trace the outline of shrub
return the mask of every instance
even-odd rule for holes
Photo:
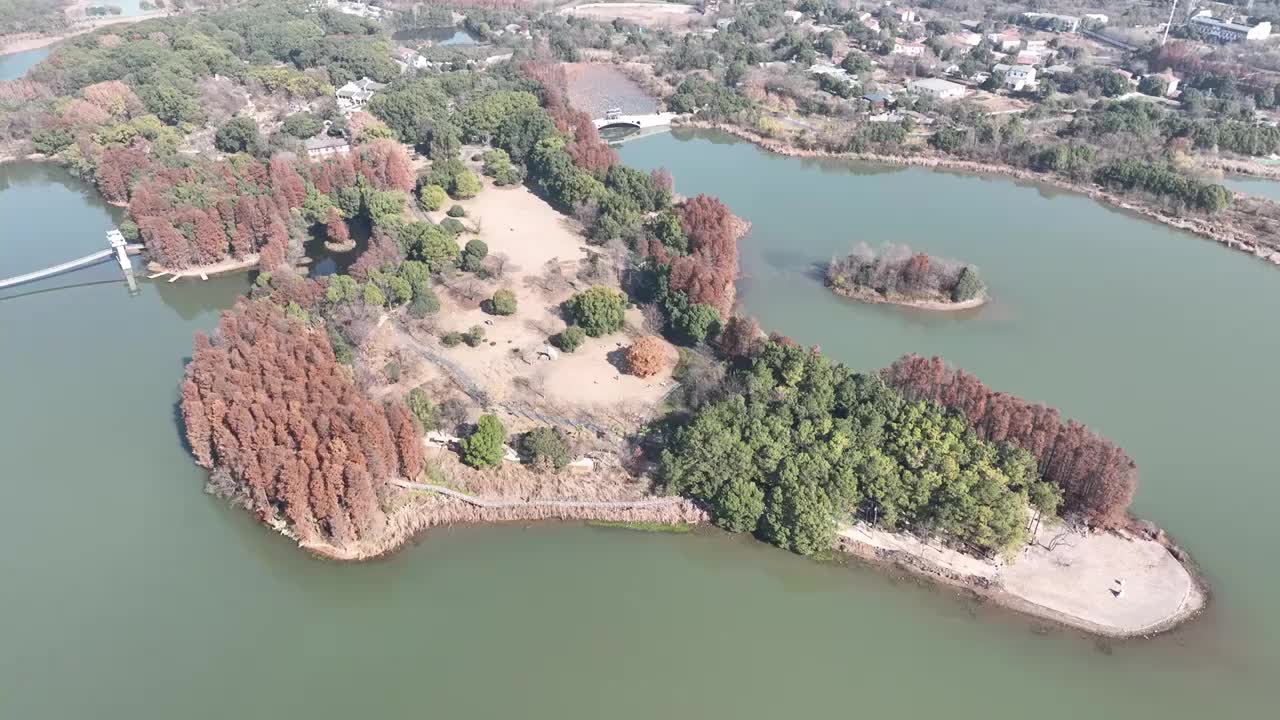
[[[421,319],[429,315],[435,314],[440,308],[440,302],[434,291],[427,286],[416,291],[409,307],[409,314],[416,319]]]
[[[406,405],[423,431],[436,428],[438,424],[437,409],[435,405],[431,400],[423,386],[419,386],[411,390],[406,397]]]
[[[478,239],[474,239],[467,242],[463,251],[460,265],[463,270],[471,272],[476,272],[481,269],[483,261],[487,256],[488,252],[487,244]]]
[[[562,332],[554,336],[551,340],[552,344],[564,352],[574,352],[585,341],[586,333],[582,328],[576,325],[571,325]]]
[[[466,216],[466,211],[460,204],[454,204],[448,209],[447,214],[450,218],[460,218]]]
[[[570,461],[569,450],[563,436],[558,429],[551,427],[540,427],[524,434],[521,439],[520,448],[522,453],[528,462],[540,468],[551,468],[558,471],[564,468]]]
[[[501,464],[505,453],[503,445],[506,438],[506,431],[499,419],[495,416],[486,414],[481,416],[473,433],[461,441],[462,461],[475,468],[495,467]]]
[[[450,194],[457,199],[468,199],[474,197],[482,190],[483,186],[477,175],[469,171],[464,171],[453,177],[453,183]]]
[[[324,128],[323,123],[319,118],[306,111],[292,114],[285,118],[282,128],[285,133],[299,139],[311,138],[317,134]]]
[[[261,144],[258,127],[252,118],[241,116],[235,116],[216,131],[214,139],[214,144],[217,149],[227,153],[250,152],[256,151]]]
[[[423,186],[420,192],[419,201],[420,206],[425,210],[430,211],[436,211],[443,207],[448,198],[447,194],[444,188],[439,185],[433,184],[428,184]]]
[[[478,347],[483,341],[485,333],[483,325],[474,325],[466,333],[462,335],[462,340],[470,347]]]
[[[387,381],[393,384],[399,382],[401,374],[401,367],[398,361],[394,360],[390,360],[384,365],[383,373]]]
[[[452,235],[456,236],[466,231],[465,225],[457,219],[449,216],[440,223],[440,227]]]
[[[442,344],[446,347],[455,347],[463,341],[463,334],[456,332],[449,332],[441,337]]]
[[[574,324],[579,325],[589,336],[598,337],[620,330],[624,324],[627,299],[623,293],[603,286],[595,286],[587,290],[576,294],[566,302],[566,309]]]
[[[507,316],[515,314],[517,310],[517,299],[514,293],[508,289],[500,289],[495,292],[489,303],[489,310],[493,315]]]
[[[625,356],[628,371],[635,376],[643,378],[655,375],[662,371],[667,363],[667,355],[665,345],[657,336],[646,336],[632,344],[627,350]]]

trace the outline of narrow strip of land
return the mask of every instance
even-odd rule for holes
[[[664,507],[682,504],[688,501],[682,497],[668,497],[639,500],[609,501],[565,500],[505,500],[480,498],[443,486],[398,480],[394,480],[391,484],[407,489],[435,492],[483,508],[506,508],[529,507],[630,509]]]

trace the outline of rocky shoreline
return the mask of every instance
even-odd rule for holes
[[[999,175],[1023,181],[1032,182],[1083,195],[1097,201],[1180,230],[1189,232],[1276,265],[1280,265],[1280,249],[1273,249],[1254,240],[1248,230],[1213,221],[1207,218],[1175,216],[1107,191],[1097,186],[1076,183],[1060,178],[1009,166],[969,161],[933,155],[883,155],[871,153],[836,153],[798,148],[788,143],[767,137],[733,124],[698,121],[680,121],[678,127],[722,131],[748,141],[770,152],[793,157],[832,158],[907,167],[950,170],[985,175]]]

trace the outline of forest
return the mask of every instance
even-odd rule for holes
[[[710,506],[716,524],[733,532],[750,532],[782,548],[808,555],[827,553],[832,546],[837,523],[859,518],[891,530],[909,530],[941,534],[973,553],[990,554],[1015,550],[1025,539],[1029,505],[1052,517],[1060,497],[1056,486],[1040,479],[1034,458],[1019,445],[980,438],[960,414],[931,401],[910,399],[883,381],[880,375],[856,373],[816,351],[775,339],[736,366],[708,396],[687,415],[675,414],[662,426],[660,475],[670,491],[701,499]]]
[[[1035,461],[1038,473],[1061,490],[1064,512],[1084,517],[1090,524],[1105,528],[1121,527],[1126,522],[1128,509],[1137,488],[1137,466],[1124,450],[1074,420],[1062,420],[1056,410],[1005,393],[993,391],[971,374],[949,367],[940,359],[908,355],[895,362],[885,372],[886,381],[910,400],[933,402],[960,412],[974,432],[984,440],[995,443],[1015,443],[1029,452]]]
[[[914,253],[906,246],[887,246],[877,251],[861,242],[849,255],[832,259],[826,268],[825,281],[828,287],[841,294],[857,295],[868,291],[888,300],[898,299],[955,302],[966,302],[984,296],[986,289],[975,267],[921,253]]]
[[[325,332],[268,300],[241,300],[233,309],[224,313],[212,338],[199,333],[182,388],[181,408],[188,442],[198,464],[211,470],[210,488],[255,513],[264,523],[284,519],[302,542],[322,542],[341,545],[380,534],[385,518],[380,495],[389,477],[417,477],[424,459],[418,426],[402,403],[376,404],[357,388],[338,364]]]

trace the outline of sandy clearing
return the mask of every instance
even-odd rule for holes
[[[590,3],[560,8],[559,13],[601,21],[609,21],[620,19],[647,27],[663,27],[668,28],[688,26],[702,16],[693,6],[668,3],[651,3],[635,2],[633,3]]]
[[[1100,634],[1122,637],[1135,636],[1167,629],[1201,609],[1207,599],[1189,570],[1157,541],[1096,532],[1081,535],[1059,525],[1045,525],[1013,561],[982,559],[947,548],[935,540],[927,542],[907,533],[892,533],[861,524],[839,528],[838,536],[877,550],[882,559],[899,560],[904,555],[923,564],[911,563],[913,570],[974,588],[1016,609]],[[1124,580],[1123,596],[1115,595],[1120,579]]]
[[[588,338],[575,353],[558,353],[555,360],[538,354],[548,346],[548,337],[566,328],[558,307],[573,294],[593,284],[576,276],[588,257],[601,249],[587,245],[575,224],[524,187],[498,188],[485,178],[485,189],[473,199],[458,202],[466,211],[465,224],[479,231],[459,237],[460,244],[477,237],[488,245],[490,258],[505,257],[502,276],[482,281],[463,273],[441,285],[442,310],[435,315],[435,336],[452,331],[463,333],[477,324],[485,329],[484,343],[474,348],[461,344],[453,348],[438,347],[439,354],[459,367],[497,403],[525,403],[548,415],[593,419],[604,427],[633,426],[644,420],[671,388],[676,349],[668,345],[670,367],[656,376],[641,379],[621,372],[621,351],[642,333],[643,321],[639,310],[629,310],[625,331],[601,338]],[[513,316],[494,316],[483,311],[481,303],[502,287],[516,293],[518,310]]]

